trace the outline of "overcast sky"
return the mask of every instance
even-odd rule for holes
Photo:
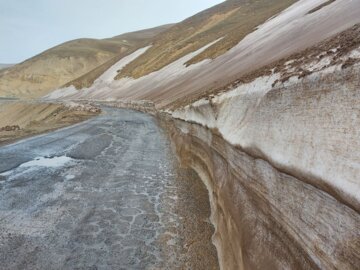
[[[51,47],[69,40],[85,37],[96,38],[105,38],[136,30],[153,27],[164,24],[178,22],[200,11],[219,3],[224,0],[182,0],[178,1],[172,0],[0,0],[0,63],[18,63]]]

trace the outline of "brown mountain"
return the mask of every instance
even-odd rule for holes
[[[5,70],[0,71],[0,96],[7,97],[14,96],[24,98],[32,98],[41,96],[93,70],[111,60],[127,53],[150,42],[152,38],[172,25],[166,25],[160,27],[129,33],[106,39],[79,39],[67,42],[52,48],[21,63]]]

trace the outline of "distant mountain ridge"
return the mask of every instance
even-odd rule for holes
[[[102,39],[90,39],[86,38],[69,41],[54,47],[39,54],[21,63],[6,69],[0,70],[0,96],[7,97],[36,98],[42,96],[54,89],[58,88],[104,64],[115,57],[120,57],[133,50],[146,45],[150,42],[153,37],[172,26],[171,24],[158,27],[124,34],[112,38]]]
[[[8,68],[15,65],[16,64],[0,64],[0,69],[3,69]]]

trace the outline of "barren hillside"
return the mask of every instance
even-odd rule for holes
[[[140,57],[126,66],[118,77],[128,77],[138,78],[158,70],[214,41],[219,40],[200,54],[188,60],[186,65],[194,64],[209,58],[213,59],[229,50],[233,47],[248,34],[253,31],[257,26],[297,1],[295,0],[261,0],[257,1],[241,0],[229,0],[191,17],[178,24],[156,37],[153,47]]]
[[[139,32],[129,33],[107,39],[100,40],[94,39],[80,39],[67,42],[50,49],[44,52],[6,70],[0,71],[0,96],[4,97],[15,96],[25,98],[30,98],[39,97],[46,94],[51,90],[55,89],[93,70],[102,65],[106,66],[106,62],[110,60],[110,66],[113,58],[118,59],[123,55],[140,46],[145,46],[154,36],[168,28],[170,25],[152,29],[144,30]]]
[[[3,69],[8,68],[14,65],[12,64],[0,64],[0,70]]]

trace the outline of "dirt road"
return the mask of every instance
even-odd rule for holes
[[[155,119],[147,115],[132,111],[107,108],[105,114],[74,126],[26,140],[0,148],[0,261],[1,269],[187,269],[218,269],[215,247],[210,243],[213,229],[208,220],[210,213],[207,197],[207,192],[198,178],[190,172],[178,168],[170,150],[169,143],[164,133],[157,125]]]

